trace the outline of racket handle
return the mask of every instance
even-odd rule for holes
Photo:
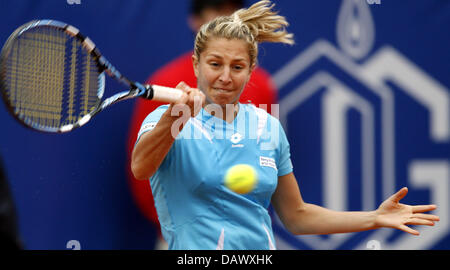
[[[182,96],[183,92],[182,90],[178,89],[172,88],[156,85],[150,85],[147,97],[149,99],[151,99],[164,102],[170,102],[170,103],[178,101],[178,99]]]

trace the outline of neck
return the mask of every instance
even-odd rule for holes
[[[233,122],[237,115],[239,111],[239,103],[231,104],[216,104],[207,102],[207,104],[204,108],[206,112],[229,123]]]

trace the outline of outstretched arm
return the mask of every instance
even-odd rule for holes
[[[272,198],[272,204],[280,219],[288,230],[294,234],[325,234],[357,232],[385,227],[396,228],[415,235],[419,235],[418,231],[412,229],[405,225],[426,225],[433,226],[434,222],[439,220],[438,216],[422,213],[436,209],[436,205],[415,206],[411,206],[398,203],[407,193],[407,188],[403,188],[380,205],[379,209],[372,211],[335,211],[304,202],[301,196],[297,182],[293,173],[287,175],[279,177],[277,188]]]

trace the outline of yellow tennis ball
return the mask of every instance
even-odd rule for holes
[[[240,164],[232,166],[228,169],[225,175],[225,180],[224,182],[226,187],[235,192],[239,194],[244,194],[248,193],[252,191],[256,185],[258,181],[257,171],[251,166],[246,164]]]

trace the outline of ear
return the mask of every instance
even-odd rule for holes
[[[256,67],[256,64],[255,63],[251,65],[249,69],[249,74],[247,80],[247,84],[248,82],[248,80],[249,82],[252,74],[252,73]]]
[[[197,57],[196,57],[194,53],[192,56],[192,61],[194,72],[196,77],[198,77],[198,73],[199,73],[198,69],[199,61]]]
[[[250,67],[249,71],[250,75],[251,75],[251,74],[254,70],[256,68],[256,64],[254,62]]]

